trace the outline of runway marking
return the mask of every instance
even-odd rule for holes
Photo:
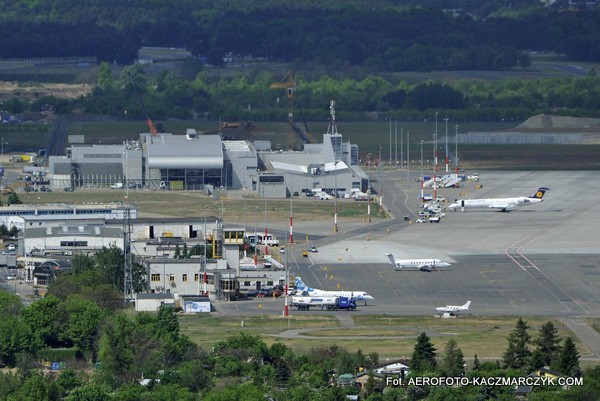
[[[549,293],[563,305],[567,312],[573,312],[573,309],[564,302],[569,301],[573,302],[583,311],[587,314],[589,314],[586,308],[581,305],[575,298],[569,294],[552,279],[542,271],[543,270],[539,267],[523,254],[524,248],[530,244],[554,229],[558,228],[558,224],[551,228],[545,227],[518,240],[505,249],[505,255],[532,278],[538,282]],[[548,281],[554,289],[548,288],[550,287],[542,281]]]

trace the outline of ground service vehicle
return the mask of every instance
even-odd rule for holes
[[[338,302],[338,297],[325,297],[303,296],[293,296],[292,299],[292,303],[291,305],[296,307],[300,310],[308,310],[312,307],[321,307],[321,309],[327,308],[335,306]]]
[[[298,310],[308,310],[312,307],[319,307],[323,310],[324,309],[332,311],[339,310],[356,310],[356,303],[354,299],[349,297],[326,297],[304,296],[294,296],[292,299],[292,306],[298,307]]]
[[[335,305],[327,306],[328,311],[329,310],[355,310],[356,308],[356,303],[354,299],[347,297],[338,297]]]

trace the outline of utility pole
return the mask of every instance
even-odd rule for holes
[[[382,204],[383,195],[382,178],[382,165],[381,156],[382,148],[380,145],[379,156],[379,166],[378,166],[380,190],[379,197],[379,213],[381,216],[383,207]]]
[[[338,215],[337,206],[337,197],[338,193],[337,188],[337,165],[339,161],[335,161],[334,164],[334,232],[338,233],[338,228],[337,219]]]
[[[449,172],[449,168],[448,149],[448,122],[449,120],[446,116],[445,121],[445,158],[446,156],[445,165],[445,171],[447,175]]]

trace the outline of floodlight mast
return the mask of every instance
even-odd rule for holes
[[[132,74],[128,71],[127,73],[129,77],[134,91],[140,103],[149,127],[152,136],[156,136],[157,132],[152,121],[147,112],[146,108],[140,95],[138,91],[134,80]]]

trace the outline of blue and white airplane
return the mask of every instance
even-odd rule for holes
[[[542,202],[545,192],[550,189],[546,187],[541,187],[533,194],[528,197],[522,196],[520,197],[504,198],[472,199],[458,200],[448,206],[448,209],[456,211],[457,210],[464,211],[470,209],[495,209],[503,212],[507,212],[516,208],[525,206],[538,204]]]
[[[302,281],[301,277],[296,276],[295,281],[295,288],[298,294],[313,296],[334,297],[346,297],[351,298],[358,301],[364,301],[366,306],[367,301],[372,301],[375,299],[370,295],[363,291],[341,291],[325,290],[317,289],[309,287]]]

